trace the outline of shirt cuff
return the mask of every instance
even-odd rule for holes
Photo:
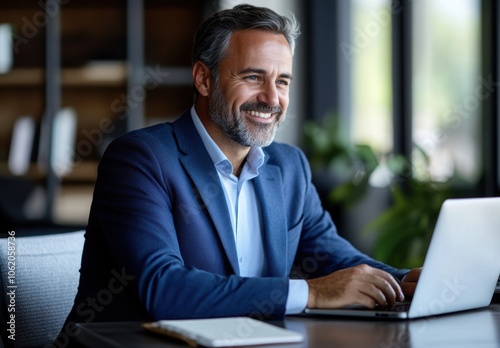
[[[288,295],[286,303],[286,310],[285,314],[296,314],[300,313],[305,309],[307,305],[309,289],[306,281],[302,279],[290,279],[289,284]]]

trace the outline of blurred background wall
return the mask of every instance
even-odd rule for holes
[[[311,160],[319,193],[342,233],[364,251],[370,253],[378,235],[365,233],[366,225],[394,206],[394,187],[401,189],[417,211],[437,196],[437,207],[445,196],[495,196],[499,194],[498,90],[499,4],[492,0],[335,0],[276,0],[270,1],[250,0],[244,2],[270,7],[280,13],[295,12],[303,28],[294,59],[294,74],[288,118],[276,139],[302,147]],[[132,129],[174,119],[191,105],[190,51],[194,32],[203,19],[219,9],[231,7],[244,1],[203,1],[115,0],[107,1],[57,0],[37,1],[19,0],[14,2],[0,1],[0,208],[1,234],[11,229],[33,233],[57,229],[66,230],[86,226],[98,161],[110,140]],[[428,185],[416,193],[414,183]],[[432,227],[434,221],[429,217],[422,225]],[[417,203],[417,194],[422,194],[424,204]]]

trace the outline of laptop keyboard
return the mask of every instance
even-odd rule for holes
[[[409,311],[410,305],[411,302],[399,302],[391,306],[377,306],[376,305],[375,310],[379,311],[398,312],[405,312]],[[499,277],[495,291],[494,302],[500,302],[500,277]],[[350,309],[365,310],[373,310],[366,307],[360,306],[349,306]]]
[[[387,307],[386,311],[399,312],[406,312],[409,310],[410,306],[410,302],[406,302],[402,303],[397,303],[392,306]]]
[[[410,306],[410,302],[400,302],[398,303],[397,303],[392,306],[381,306],[377,305],[374,309],[366,307],[360,305],[356,305],[345,307],[345,308],[357,310],[366,310],[370,311],[377,310],[375,311],[394,312],[406,312],[409,310]]]

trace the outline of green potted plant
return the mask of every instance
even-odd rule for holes
[[[441,182],[432,179],[428,172],[429,158],[422,149],[415,147],[412,161],[399,155],[391,154],[387,155],[377,154],[370,146],[362,144],[352,144],[341,135],[338,118],[330,117],[325,124],[307,123],[305,129],[305,145],[313,170],[332,178],[336,183],[327,197],[330,201],[343,206],[347,209],[353,209],[366,194],[374,181],[384,181],[390,190],[391,202],[383,212],[365,226],[363,233],[375,235],[372,253],[373,257],[396,267],[407,268],[421,266],[423,261],[442,202],[450,196],[449,182]]]

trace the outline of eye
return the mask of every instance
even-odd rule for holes
[[[246,80],[251,81],[259,81],[260,79],[261,78],[257,75],[249,75],[245,77]]]
[[[285,86],[289,86],[290,82],[289,80],[288,80],[283,79],[279,80],[276,82],[278,85]]]

